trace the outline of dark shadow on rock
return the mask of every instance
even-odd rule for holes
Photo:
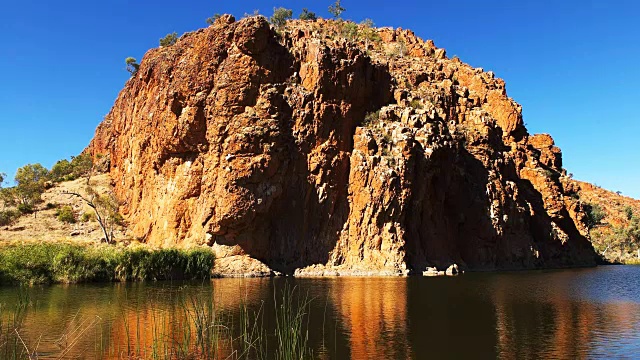
[[[263,148],[266,143],[270,149],[263,153],[271,159],[262,172],[271,174],[267,180],[252,181],[251,177],[239,179],[236,184],[258,199],[265,187],[272,187],[275,194],[266,208],[255,212],[247,231],[238,226],[239,232],[232,237],[217,236],[215,242],[224,245],[239,245],[249,255],[263,262],[272,269],[284,273],[292,273],[295,269],[316,264],[326,264],[349,215],[348,191],[350,166],[349,159],[352,149],[355,130],[367,113],[378,109],[392,101],[393,85],[388,69],[371,63],[370,59],[359,52],[345,53],[343,49],[326,49],[317,61],[320,69],[316,93],[300,92],[296,76],[303,58],[297,58],[272,34],[269,45],[253,56],[263,71],[251,93],[257,99],[266,100],[270,107],[266,110],[277,123],[278,130],[259,140],[257,148]]]

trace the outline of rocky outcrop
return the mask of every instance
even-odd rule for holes
[[[504,82],[492,74],[446,57],[445,51],[405,30],[360,28],[355,32],[342,22],[320,20],[316,22],[291,21],[282,29],[274,30],[263,17],[251,17],[238,21],[224,15],[213,26],[182,36],[175,45],[148,51],[137,72],[126,84],[88,149],[93,155],[109,155],[111,177],[133,236],[155,245],[210,244],[222,256],[251,257],[274,271],[304,275],[422,274],[428,267],[444,270],[455,263],[462,270],[512,269],[594,265],[594,251],[581,230],[580,218],[584,213],[577,200],[567,197],[560,177],[562,170],[561,153],[548,135],[529,136],[523,124],[520,106],[507,96]],[[261,265],[251,264],[251,268],[262,273]]]

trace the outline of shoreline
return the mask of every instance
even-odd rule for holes
[[[169,248],[155,249],[142,244],[138,245],[122,246],[102,244],[85,244],[69,242],[15,242],[0,245],[0,286],[57,284],[100,283],[121,283],[126,282],[199,280],[229,278],[272,278],[279,277],[304,279],[337,278],[447,277],[477,273],[504,273],[528,271],[547,271],[597,267],[599,265],[628,265],[611,263],[589,266],[585,265],[568,267],[553,266],[542,268],[474,269],[461,269],[454,263],[446,269],[429,268],[421,273],[408,270],[382,269],[377,270],[328,267],[317,265],[299,269],[289,273],[283,273],[272,270],[262,263],[245,255],[237,257],[253,266],[242,270],[236,267],[235,272],[219,268],[219,263],[224,263],[226,258],[216,258],[214,251],[207,247],[199,247],[188,249]]]

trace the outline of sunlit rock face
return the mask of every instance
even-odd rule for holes
[[[561,153],[548,135],[529,136],[523,124],[520,106],[507,96],[504,82],[492,74],[446,57],[445,51],[405,30],[377,29],[369,37],[344,34],[344,23],[321,20],[315,22],[293,21],[276,32],[262,16],[236,20],[224,15],[213,26],[183,35],[175,45],[150,50],[115,102],[88,149],[94,156],[110,155],[110,173],[133,237],[158,246],[205,244],[215,247],[220,258],[234,257],[223,270],[227,273],[278,271],[305,276],[329,275],[418,274],[433,266],[443,269],[454,263],[467,270],[579,266],[595,264],[593,248],[581,233],[583,212],[580,203],[564,195]]]

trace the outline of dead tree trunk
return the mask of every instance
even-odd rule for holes
[[[98,222],[104,235],[106,243],[113,243],[113,230],[110,235],[107,227],[106,219],[101,215],[96,204],[95,200],[95,196],[85,197],[78,193],[72,192],[64,192],[66,194],[77,197],[84,201],[88,206],[92,208],[96,216]]]

